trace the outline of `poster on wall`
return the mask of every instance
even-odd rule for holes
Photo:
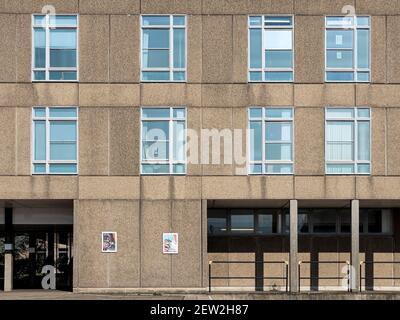
[[[112,232],[106,231],[108,232],[102,232],[102,252],[110,253],[117,252],[117,232]]]
[[[178,233],[163,233],[163,254],[178,254]]]

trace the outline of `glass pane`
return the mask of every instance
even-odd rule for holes
[[[354,173],[354,165],[352,164],[328,164],[327,167],[327,174],[350,174]]]
[[[370,159],[370,123],[368,122],[362,121],[364,122],[358,122],[358,160],[362,160],[369,161]]]
[[[357,30],[357,43],[358,41],[357,56],[358,68],[369,68],[369,30]]]
[[[180,26],[185,25],[185,16],[173,16],[173,23],[174,25],[178,25]]]
[[[168,71],[164,71],[166,72],[142,72],[142,80],[145,81],[166,81],[170,80],[170,72]]]
[[[327,30],[327,49],[342,49],[344,48],[349,49],[353,49],[353,30]]]
[[[75,164],[51,164],[49,165],[50,169],[50,173],[62,173],[77,173],[77,165]]]
[[[44,29],[40,28],[35,28],[34,31],[34,67],[37,68],[45,68],[46,64],[45,60],[46,60],[45,56],[46,56],[45,50],[46,46],[46,34]]]
[[[46,109],[44,108],[34,108],[34,116],[37,117],[45,117],[46,115]]]
[[[45,80],[45,71],[35,71],[34,74],[34,80],[38,81]]]
[[[361,117],[364,118],[369,118],[370,116],[370,109],[366,108],[358,108],[357,111],[357,116],[361,118]]]
[[[327,26],[331,26],[348,27],[354,25],[354,18],[350,16],[342,17],[344,16],[341,16],[337,17],[328,17],[326,18],[326,22]]]
[[[309,231],[309,227],[308,216],[309,218],[308,214],[300,213],[298,215],[298,232],[301,233],[308,233]]]
[[[74,142],[51,142],[50,145],[50,159],[53,160],[77,160],[77,152],[76,143]]]
[[[169,50],[144,50],[143,53],[143,67],[146,68],[169,68]]]
[[[253,174],[261,174],[262,172],[262,164],[253,164],[251,165],[250,166],[250,173]]]
[[[77,109],[75,108],[49,108],[49,116],[52,117],[61,117],[72,118],[77,117]]]
[[[53,72],[54,71],[50,72],[50,80],[65,80],[69,81],[73,80],[77,80],[77,72],[63,71],[59,71]]]
[[[353,68],[353,51],[349,50],[350,51],[336,50],[328,50],[327,55],[327,67],[330,68]]]
[[[247,233],[250,232],[254,232],[254,215],[251,214],[247,215],[232,214],[231,217],[231,231],[234,232],[243,232]]]
[[[186,74],[183,70],[182,72],[173,72],[173,80],[176,81],[185,81],[186,77]]]
[[[381,233],[382,231],[382,214],[381,210],[371,210],[369,211],[368,212],[368,233]]]
[[[249,111],[249,117],[252,118],[261,118],[262,116],[262,109],[260,108],[250,108]]]
[[[266,81],[286,82],[290,82],[293,81],[293,72],[265,72],[265,77]]]
[[[369,26],[370,24],[369,19],[370,18],[365,16],[363,17],[358,17],[356,18],[357,22],[357,26]]]
[[[255,121],[251,121],[250,124],[250,159],[253,161],[261,161],[262,159],[262,125],[261,121],[257,122]]]
[[[326,76],[327,81],[338,81],[343,82],[350,81],[354,81],[354,73],[352,72],[328,72],[327,71]]]
[[[143,49],[169,49],[169,36],[170,32],[169,29],[144,29],[143,32]]]
[[[44,26],[45,22],[45,15],[35,15],[34,18],[34,25],[39,26]]]
[[[272,214],[259,214],[258,217],[258,233],[265,234],[269,234],[276,233],[276,221],[274,221],[274,215]]]
[[[353,161],[354,159],[354,146],[353,142],[328,142],[326,148],[326,159],[329,161]]]
[[[142,173],[145,174],[169,174],[169,164],[142,164]]]
[[[142,111],[142,117],[145,118],[169,118],[170,116],[170,109],[168,108],[143,108]]]
[[[170,23],[170,17],[168,16],[142,16],[142,20],[143,26],[160,25],[169,25]]]
[[[174,121],[173,124],[173,135],[174,133],[173,142],[173,159],[176,161],[184,161],[185,159],[185,140],[186,142],[185,135],[185,122],[183,121]]]
[[[268,26],[291,26],[292,24],[292,17],[288,16],[266,16],[265,19],[265,25]]]
[[[210,210],[207,220],[207,225],[209,235],[210,234],[215,234],[228,231],[227,230],[227,218],[225,212],[223,211],[214,212]]]
[[[269,108],[267,109],[266,110],[266,117],[269,118],[281,118],[288,119],[292,118],[292,109],[271,108]]]
[[[326,114],[327,118],[346,118],[350,119],[354,117],[354,109],[346,108],[330,108],[328,109]]]
[[[50,29],[50,67],[76,67],[76,29]]]
[[[65,26],[76,27],[77,25],[77,16],[73,15],[59,15],[53,16],[55,15],[50,15],[50,25],[53,26]]]
[[[183,164],[177,164],[173,165],[173,173],[180,174],[184,174],[185,172],[185,165]]]
[[[292,128],[291,123],[273,122],[267,122],[266,125],[266,141],[285,141],[290,142],[292,138]]]
[[[357,81],[362,82],[369,82],[370,80],[370,73],[368,72],[357,72]]]
[[[265,49],[287,50],[291,50],[292,48],[292,31],[290,30],[267,30],[264,32],[265,38]]]
[[[293,172],[293,165],[289,164],[267,164],[266,167],[266,173],[273,174],[292,174]]]
[[[54,142],[55,141],[76,141],[76,122],[74,121],[50,121],[50,141]]]
[[[326,140],[329,142],[353,142],[354,140],[354,122],[329,121],[328,123],[327,121]]]
[[[266,159],[269,160],[278,160],[291,161],[292,159],[292,149],[291,144],[277,143],[272,144],[268,143],[266,143]]]
[[[174,37],[173,41],[174,49],[173,55],[174,63],[174,68],[185,68],[185,29],[180,28],[182,29],[174,29],[173,31]]]
[[[262,72],[250,72],[249,75],[249,80],[252,81],[262,81]]]
[[[142,136],[143,141],[150,141],[150,142],[162,140],[163,141],[169,140],[169,122],[167,121],[143,121],[143,125]]]
[[[169,143],[164,141],[152,141],[150,142],[143,142],[143,150],[142,159],[145,160],[168,160],[169,158]]]
[[[265,64],[267,68],[292,68],[293,66],[293,60],[292,51],[284,51],[280,50],[270,51],[267,50],[265,53]]]
[[[34,159],[37,160],[46,160],[46,125],[45,121],[36,121],[34,122],[35,130],[35,142]]]
[[[176,118],[184,119],[186,114],[186,110],[183,108],[174,108],[173,111],[173,117]]]
[[[369,174],[370,172],[370,165],[368,164],[358,164],[357,167],[357,172],[361,174]]]
[[[250,68],[262,68],[262,35],[262,30],[260,29],[250,29]]]
[[[46,173],[46,165],[44,164],[34,164],[34,173],[38,174],[41,173]]]
[[[335,233],[336,231],[336,212],[332,212],[327,210],[315,210],[316,212],[312,214],[311,219],[312,217],[313,225],[313,232],[316,233]]]
[[[251,26],[261,26],[262,22],[262,17],[260,16],[253,16],[249,17],[249,22]]]

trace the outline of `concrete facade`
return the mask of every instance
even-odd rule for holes
[[[235,259],[223,248],[221,254],[209,253],[207,241],[207,200],[245,200],[350,201],[359,200],[361,207],[369,201],[394,203],[392,207],[397,207],[400,199],[400,149],[398,145],[400,137],[400,35],[400,1],[346,0],[257,0],[251,1],[229,0],[72,0],[66,1],[0,0],[0,26],[3,36],[0,49],[0,200],[74,200],[74,292],[103,291],[208,290],[208,260]],[[188,164],[186,176],[140,176],[140,110],[141,106],[187,106],[188,127],[195,129],[247,129],[247,108],[251,106],[294,106],[295,175],[286,176],[241,176],[236,174],[237,165]],[[79,83],[31,83],[31,14],[40,12],[47,3],[55,6],[57,13],[75,13],[80,15],[79,32]],[[324,15],[341,15],[343,6],[353,4],[357,14],[371,15],[371,84],[346,84],[324,83]],[[32,176],[31,171],[31,111],[33,106],[79,106],[79,176]],[[294,14],[294,29],[295,81],[289,84],[247,84],[247,18],[248,14]],[[328,106],[369,106],[372,114],[371,176],[325,176],[324,125],[324,108]],[[140,83],[140,14],[188,14],[187,83]],[[325,242],[319,253],[350,260],[351,243],[357,248],[356,233],[350,241],[335,237]],[[100,249],[100,233],[106,230],[118,232],[118,253],[105,255]],[[179,255],[162,255],[162,232],[179,232]],[[399,256],[395,237],[382,237],[382,248],[374,251],[395,261]],[[289,239],[278,237],[275,246],[280,248],[279,259],[287,260],[298,251],[289,245]],[[298,259],[305,260],[311,255],[308,247],[316,246],[317,237],[299,242]],[[360,249],[376,245],[368,238],[360,238]],[[251,248],[235,258],[254,258]],[[394,274],[400,271],[399,267],[391,267]],[[298,291],[293,277],[292,290]],[[239,268],[232,273],[241,273]]]

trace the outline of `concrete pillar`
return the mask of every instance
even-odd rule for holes
[[[359,285],[360,279],[360,275],[359,268],[360,264],[359,255],[359,200],[352,200],[351,203],[351,273],[351,291],[359,291],[360,287]]]
[[[4,267],[4,291],[11,291],[13,288],[13,246],[14,242],[13,231],[13,216],[12,218],[13,208],[5,208],[5,244]]]
[[[290,269],[289,267],[290,273],[290,291],[294,293],[299,291],[298,270],[298,200],[290,200]]]

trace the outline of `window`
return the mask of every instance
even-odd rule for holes
[[[326,174],[370,174],[370,108],[326,108],[326,127],[325,131],[326,143],[325,149],[326,165]]]
[[[32,170],[33,174],[77,174],[78,169],[77,166],[78,142],[77,138],[78,132],[78,115],[77,108],[73,107],[33,107],[33,153],[32,157],[33,161],[33,166]]]
[[[248,78],[250,82],[293,82],[293,16],[250,16],[248,21],[249,33],[249,55],[248,59],[249,65],[249,74]]]
[[[178,15],[145,15],[141,17],[142,40],[141,57],[141,81],[150,81],[163,82],[167,81],[182,82],[186,81],[186,16]]]
[[[141,174],[185,174],[186,170],[186,109],[181,107],[176,108],[141,108],[142,136],[141,153],[142,160],[141,169]]]
[[[252,211],[246,210],[233,210],[230,217],[231,219],[230,231],[233,233],[253,233],[254,231],[254,215]]]
[[[219,234],[223,233],[227,231],[227,219],[226,210],[210,209],[208,211],[208,217],[207,221],[208,225],[208,233],[211,234]]]
[[[326,82],[370,82],[370,18],[366,16],[361,16],[355,17],[348,16],[344,17],[326,17]]]
[[[293,108],[259,108],[255,107],[249,109],[250,147],[250,163],[249,174],[293,174]]]
[[[77,50],[78,36],[78,15],[33,15],[33,32],[32,77],[33,81],[78,81],[78,54]]]

